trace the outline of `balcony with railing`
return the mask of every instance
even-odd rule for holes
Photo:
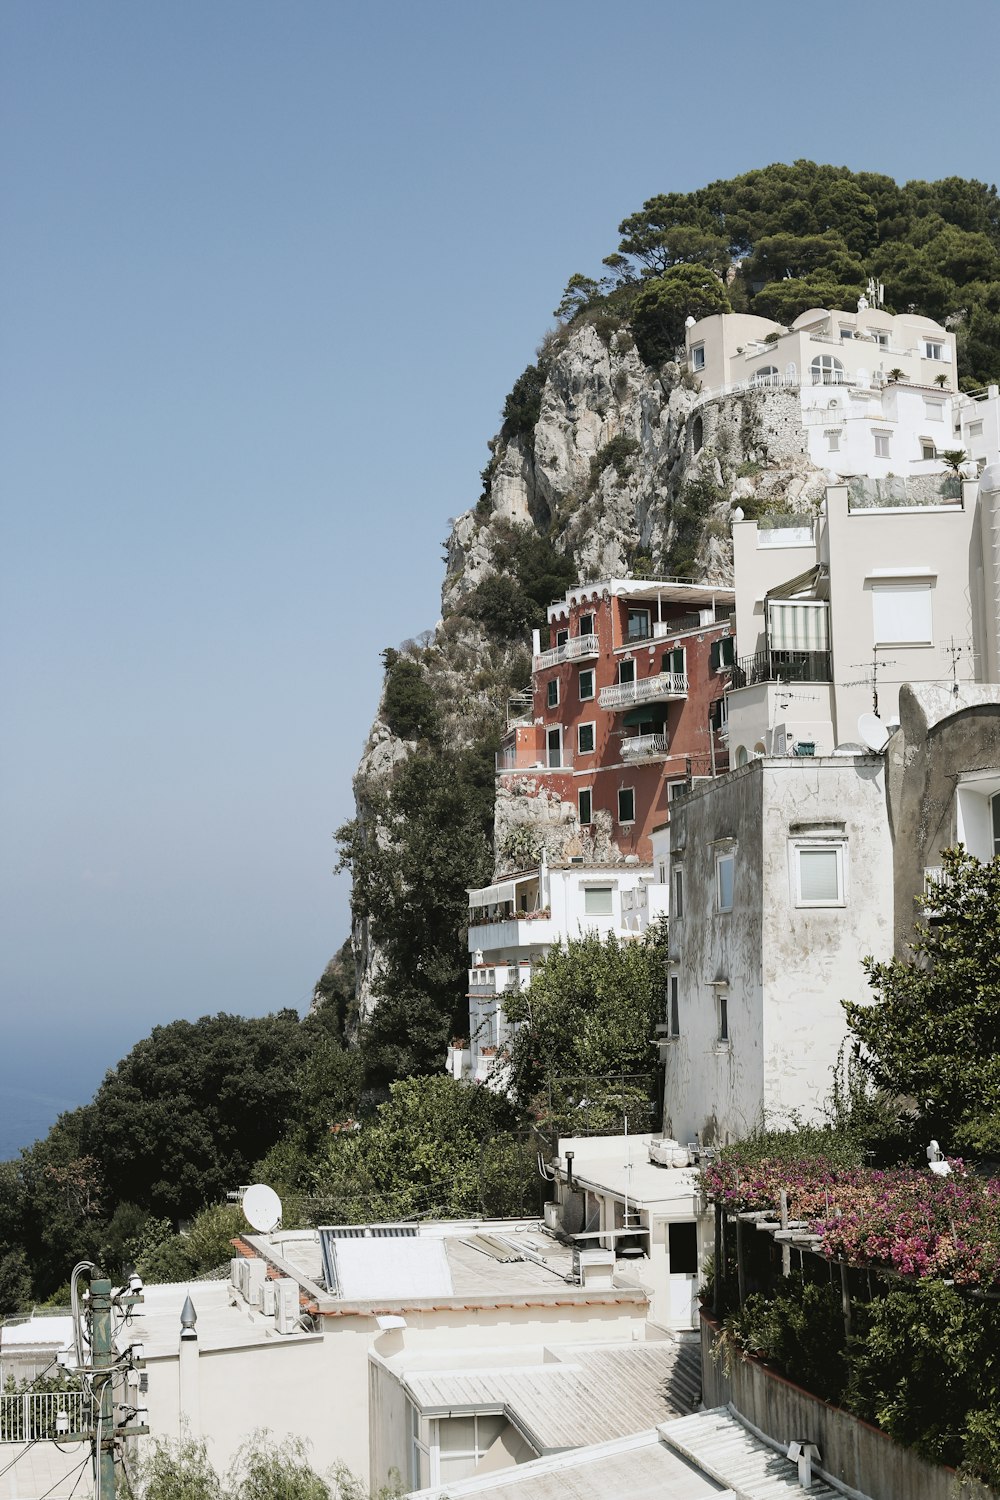
[[[548,649],[535,656],[533,663],[533,670],[538,671],[566,662],[593,658],[599,655],[599,646],[597,634],[587,634],[580,636],[572,637],[560,645]]]
[[[623,759],[635,761],[659,758],[668,755],[668,736],[664,733],[650,733],[623,737],[620,748]]]
[[[65,1390],[64,1391],[9,1393],[0,1395],[0,1443],[21,1443],[51,1440],[62,1434],[77,1433],[90,1426],[92,1418],[92,1398],[88,1392]]]
[[[738,658],[733,667],[731,685],[734,690],[762,683],[787,682],[827,683],[832,681],[830,651],[765,650]]]
[[[598,702],[602,709],[614,711],[654,702],[661,702],[686,698],[688,689],[688,674],[681,672],[664,672],[648,677],[640,678],[630,682],[615,684],[600,690]]]
[[[469,987],[467,993],[469,1000],[487,1001],[527,988],[531,984],[532,968],[530,963],[511,962],[485,966],[475,966],[469,969]]]

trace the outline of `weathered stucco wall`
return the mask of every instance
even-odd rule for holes
[[[846,1031],[841,999],[864,999],[868,993],[860,960],[869,953],[886,958],[892,951],[891,853],[881,757],[832,757],[828,759],[760,758],[679,800],[672,806],[671,861],[683,871],[684,916],[672,912],[670,930],[671,967],[678,979],[680,1035],[666,1046],[664,1131],[686,1141],[698,1132],[708,1145],[745,1134],[763,1118],[820,1117],[832,1083],[831,1072]],[[796,888],[796,848],[809,840],[842,848],[842,899],[822,905],[803,905]],[[732,910],[719,910],[717,860],[734,855]],[[720,994],[727,997],[728,1040],[720,1039]]]
[[[835,1478],[875,1500],[979,1500],[995,1500],[992,1491],[975,1483],[960,1483],[953,1469],[932,1465],[858,1418],[813,1396],[756,1361],[732,1352],[728,1366],[713,1354],[717,1329],[704,1314],[702,1322],[703,1401],[708,1408],[732,1404],[737,1412],[783,1447],[794,1441],[812,1441],[819,1449],[821,1467]]]

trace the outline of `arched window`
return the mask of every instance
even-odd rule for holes
[[[748,762],[748,756],[745,746],[739,745],[736,751],[736,763],[737,767],[745,766]]]
[[[842,383],[844,371],[844,367],[840,361],[830,354],[817,355],[812,361],[810,368],[813,385],[822,384],[826,385]]]
[[[752,384],[757,385],[765,386],[778,385],[780,382],[779,373],[777,367],[770,365],[756,370],[752,378]]]
[[[693,420],[692,425],[692,444],[694,453],[700,451],[703,445],[704,438],[703,419],[701,415],[697,415]]]

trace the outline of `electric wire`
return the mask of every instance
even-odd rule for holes
[[[36,1445],[41,1439],[36,1438],[28,1440],[25,1447],[2,1469],[0,1469],[0,1478],[4,1475],[18,1463],[32,1447]]]
[[[81,1473],[85,1466],[91,1459],[89,1454],[82,1462],[69,1471],[64,1475],[42,1495],[38,1497],[38,1500],[48,1500],[61,1485],[78,1469]],[[79,1475],[75,1484],[74,1482],[74,1492],[79,1479]]]

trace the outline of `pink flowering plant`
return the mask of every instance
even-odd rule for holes
[[[943,1178],[908,1166],[878,1172],[817,1156],[749,1159],[746,1153],[724,1151],[701,1175],[707,1196],[733,1211],[761,1210],[779,1215],[782,1188],[786,1191],[789,1216],[819,1237],[819,1253],[857,1266],[888,1270],[905,1276],[943,1278],[962,1286],[987,1289],[1000,1285],[1000,1183],[967,1175],[960,1160],[951,1161],[952,1175]]]

